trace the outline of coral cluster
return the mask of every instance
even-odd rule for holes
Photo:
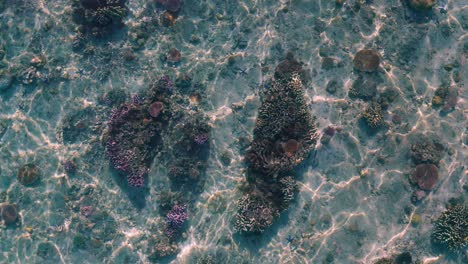
[[[122,21],[127,12],[126,5],[127,0],[73,0],[73,5],[72,3],[74,21],[78,24],[82,25],[82,33],[90,33],[97,36],[108,32],[113,26],[122,26]]]
[[[441,216],[436,220],[434,229],[432,234],[432,238],[435,243],[443,246],[447,249],[451,251],[455,251],[464,250],[468,245],[468,208],[465,204],[460,204],[454,206],[443,212]]]
[[[248,171],[247,175],[248,185],[244,191],[244,196],[238,201],[238,209],[236,214],[235,229],[240,232],[263,232],[283,210],[287,208],[297,190],[297,183],[292,175],[295,167],[303,161],[314,147],[317,139],[315,120],[309,111],[304,98],[302,84],[304,73],[301,64],[289,54],[286,59],[277,66],[275,73],[275,79],[270,87],[264,92],[254,131],[254,137],[246,154],[245,159],[248,165]]]
[[[145,185],[145,178],[151,162],[160,146],[160,134],[162,129],[166,123],[171,111],[161,112],[164,109],[170,109],[170,97],[172,83],[168,77],[163,77],[150,87],[146,95],[138,100],[133,99],[133,103],[125,103],[112,111],[109,121],[108,130],[108,137],[106,145],[106,153],[114,168],[120,171],[126,175],[127,181],[130,186],[139,187]],[[142,98],[148,98],[144,101]]]
[[[211,128],[208,124],[206,117],[200,113],[185,114],[178,122],[174,122],[171,128],[171,133],[167,140],[172,142],[172,154],[173,158],[169,165],[169,173],[174,183],[183,184],[190,184],[191,188],[196,187],[201,187],[204,183],[200,177],[206,165],[210,145],[209,142],[209,136]]]
[[[251,169],[258,172],[274,176],[278,174],[290,171],[305,158],[314,146],[316,139],[316,129],[314,123],[314,119],[308,109],[303,96],[302,83],[299,75],[296,72],[289,77],[285,84],[278,80],[273,83],[272,87],[265,92],[262,105],[259,109],[259,111],[254,132],[254,139],[247,154],[246,159]],[[288,152],[288,145],[291,145],[292,139],[296,146],[293,152]]]
[[[445,148],[442,142],[437,138],[432,138],[428,136],[422,135],[417,137],[415,141],[411,146],[411,155],[413,160],[416,164],[427,163],[431,163],[437,165],[442,158],[444,153]]]
[[[432,99],[432,105],[435,109],[442,106],[442,111],[446,112],[450,111],[454,109],[457,103],[458,99],[458,93],[457,89],[447,86],[441,86],[436,90],[434,95]]]
[[[172,209],[167,213],[166,218],[166,233],[169,237],[173,237],[176,233],[177,235],[183,227],[185,223],[188,218],[188,213],[187,206],[185,205],[174,205]]]
[[[382,110],[380,104],[376,103],[371,103],[369,107],[362,113],[362,116],[368,126],[372,128],[377,128],[382,125],[383,121],[383,115]]]
[[[137,187],[143,186],[145,182],[144,178],[147,173],[149,165],[155,153],[154,148],[158,139],[160,127],[157,122],[145,122],[144,119],[149,120],[150,116],[144,107],[131,104],[125,104],[118,109],[114,109],[109,120],[109,137],[106,146],[106,153],[114,168],[127,174],[127,180],[129,185]]]

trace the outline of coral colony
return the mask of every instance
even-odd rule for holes
[[[275,72],[275,79],[271,88],[265,91],[254,131],[254,138],[247,153],[246,158],[249,170],[247,174],[248,185],[244,196],[239,200],[235,223],[235,230],[246,233],[257,233],[262,232],[273,223],[274,219],[284,210],[288,208],[289,204],[298,188],[293,175],[293,169],[306,158],[314,147],[317,139],[316,133],[315,120],[309,111],[304,99],[302,83],[305,75],[299,62],[294,59],[292,55],[288,54],[287,58],[278,65]]]
[[[441,216],[436,220],[434,229],[432,234],[432,238],[435,243],[441,245],[447,249],[451,251],[462,251],[468,247],[468,206],[461,204],[454,206],[443,212]]]
[[[170,237],[172,237],[177,234],[181,231],[185,223],[188,218],[188,213],[187,206],[185,205],[174,205],[172,209],[167,213],[166,218],[166,234]]]

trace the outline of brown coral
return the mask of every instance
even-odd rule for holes
[[[363,49],[358,52],[355,56],[353,61],[354,65],[354,68],[360,71],[368,72],[372,72],[378,69],[380,61],[380,57],[378,53],[374,50],[367,49]]]
[[[421,164],[419,165],[418,165],[413,173],[411,178],[413,182],[417,184],[420,189],[428,191],[433,189],[437,182],[439,177],[438,174],[438,169],[435,165],[431,164]]]

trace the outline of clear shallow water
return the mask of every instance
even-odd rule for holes
[[[72,49],[75,26],[69,1],[3,1],[7,3],[0,15],[0,46],[5,52],[0,70],[9,69],[18,76],[11,86],[0,93],[0,202],[16,204],[21,218],[15,226],[3,227],[0,233],[0,262],[11,263],[147,263],[165,220],[160,211],[161,191],[170,189],[165,152],[156,156],[150,168],[145,206],[139,209],[119,185],[110,168],[105,153],[105,133],[110,112],[116,103],[101,99],[111,90],[124,89],[125,101],[147,89],[151,80],[167,75],[174,79],[184,72],[192,77],[192,90],[200,92],[201,102],[183,105],[187,111],[200,109],[208,116],[211,127],[209,157],[201,193],[185,193],[192,201],[187,229],[176,245],[179,251],[171,257],[154,262],[196,263],[265,263],[371,263],[379,258],[411,251],[413,259],[428,263],[462,263],[467,251],[455,256],[434,250],[430,237],[434,221],[444,210],[450,198],[466,198],[467,186],[466,162],[467,46],[466,34],[468,10],[464,1],[438,1],[431,14],[423,15],[413,12],[399,1],[345,1],[344,6],[336,6],[335,1],[244,1],[233,3],[218,1],[185,1],[174,25],[167,27],[157,24],[164,9],[146,1],[130,1],[124,27],[102,42],[89,42],[90,48],[76,52]],[[305,86],[306,99],[311,111],[317,118],[319,132],[330,125],[339,128],[329,143],[319,142],[310,158],[301,165],[300,191],[291,205],[265,234],[251,237],[234,234],[233,219],[241,192],[237,187],[245,179],[244,146],[251,140],[260,101],[259,93],[262,84],[272,77],[275,68],[289,50],[310,74],[310,81]],[[380,69],[370,76],[380,93],[391,87],[399,94],[383,113],[387,125],[371,134],[360,122],[360,114],[369,105],[368,101],[350,98],[347,93],[361,74],[353,69],[353,56],[364,47],[378,51],[381,57]],[[439,165],[440,178],[436,186],[417,207],[410,200],[415,187],[407,180],[416,164],[411,160],[410,147],[421,134],[430,134],[440,139],[446,148]],[[454,110],[442,114],[431,102],[440,85],[449,85],[459,91]],[[17,181],[18,168],[27,163],[37,164],[41,172],[40,182],[26,187]],[[181,61],[173,66],[162,58],[174,47],[181,51]],[[91,235],[90,247],[80,248],[74,240],[83,232]],[[81,208],[90,205],[97,209],[93,219],[84,215]],[[63,163],[70,160],[76,163],[76,173],[66,173]],[[326,86],[333,79],[339,84],[332,94]],[[133,48],[135,59],[129,61],[124,54]],[[417,224],[409,222],[415,214],[421,217]],[[179,91],[186,96],[194,95],[189,91]],[[395,113],[402,119],[394,122]],[[222,162],[229,155],[230,163]]]

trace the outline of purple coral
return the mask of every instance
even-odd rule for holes
[[[187,207],[186,205],[174,205],[172,209],[167,213],[166,218],[166,234],[171,237],[175,234],[183,227],[185,222],[188,218],[188,214]]]
[[[196,144],[201,145],[207,142],[209,138],[209,135],[207,133],[204,133],[196,135],[194,139],[195,143],[198,143]]]

